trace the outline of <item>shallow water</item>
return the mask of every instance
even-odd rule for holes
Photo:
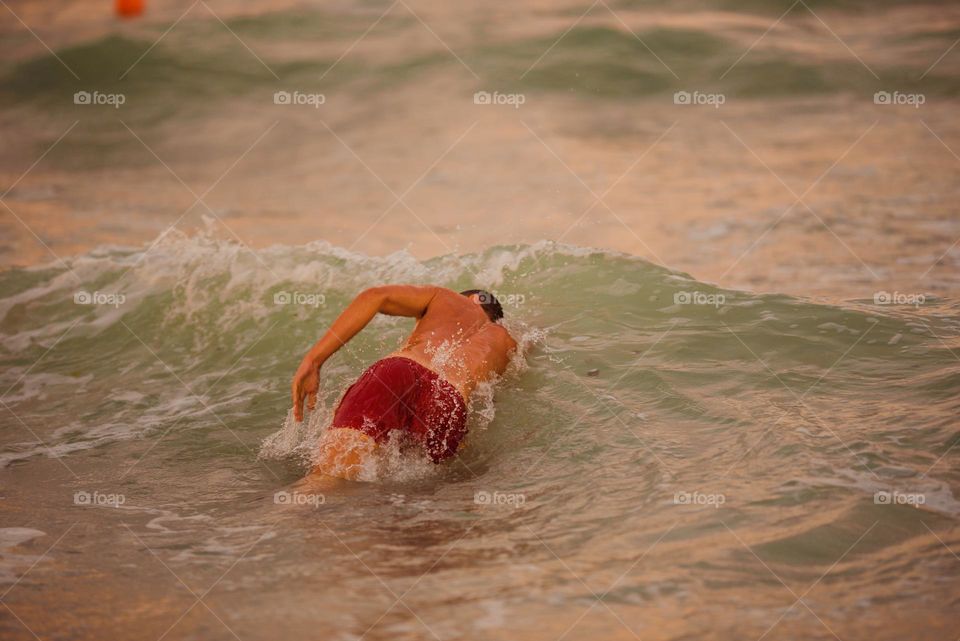
[[[627,255],[548,243],[419,261],[404,253],[376,259],[318,243],[251,251],[231,242],[172,234],[146,248],[105,248],[58,263],[0,273],[0,338],[5,429],[2,433],[2,578],[10,611],[43,638],[218,639],[298,638],[366,639],[751,638],[949,638],[955,631],[958,499],[957,448],[958,323],[956,303],[929,298],[918,306],[852,301],[834,307],[796,298],[718,289]],[[455,289],[483,285],[505,297],[510,329],[528,343],[525,354],[495,391],[495,401],[474,403],[468,447],[460,458],[437,467],[399,459],[374,482],[319,485],[300,481],[313,435],[288,423],[288,382],[303,351],[361,287],[384,282],[438,283]],[[410,320],[379,318],[326,365],[315,426],[366,364],[395,348],[410,328]],[[25,638],[25,627],[9,613],[2,618],[4,638]],[[80,291],[101,304],[77,304]]]
[[[7,2],[52,52],[5,10],[0,25],[0,182],[8,211],[0,206],[0,265],[32,265],[109,244],[147,243],[171,226],[184,231],[204,227],[200,217],[215,217],[222,234],[258,248],[320,239],[374,256],[405,249],[420,258],[548,239],[627,252],[729,288],[841,299],[870,297],[878,289],[955,295],[960,257],[957,205],[960,73],[960,4],[948,2],[657,0],[602,2],[519,0],[510,3],[364,0],[320,5],[300,0],[151,0],[143,19],[118,22],[102,0],[73,0],[68,4],[11,0]],[[123,106],[74,104],[77,91],[124,95]],[[723,106],[674,104],[676,91],[723,95]],[[924,96],[923,106],[874,104],[877,91]],[[323,105],[274,104],[277,91],[325,96]],[[523,96],[523,105],[473,103],[477,91]]]
[[[432,639],[957,639],[960,339],[957,177],[960,7],[956,3],[846,0],[739,2],[724,0],[475,3],[347,1],[321,6],[296,0],[150,0],[143,19],[118,23],[102,0],[54,3],[7,0],[0,28],[0,459],[0,636],[4,639]],[[459,458],[437,467],[398,447],[388,448],[364,484],[302,481],[317,439],[341,393],[370,362],[398,347],[411,321],[380,318],[324,367],[321,405],[304,426],[289,422],[289,380],[304,351],[359,289],[386,281],[492,288],[505,302],[508,327],[526,346],[496,390],[486,389],[472,403],[468,447]],[[323,92],[323,106],[275,104],[276,91]],[[124,94],[123,107],[75,104],[76,91]],[[676,105],[676,90],[724,95],[723,106]],[[523,95],[524,105],[475,105],[477,90]],[[924,96],[923,106],[875,104],[877,90]]]

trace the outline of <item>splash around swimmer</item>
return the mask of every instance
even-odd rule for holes
[[[436,286],[388,285],[363,290],[346,308],[305,356],[292,380],[291,390],[295,420],[303,421],[304,408],[313,409],[316,403],[322,365],[366,326],[378,314],[416,318],[416,325],[402,348],[371,365],[346,391],[319,443],[314,473],[354,481],[379,447],[398,429],[418,443],[435,464],[456,455],[467,432],[467,402],[477,385],[503,373],[518,344],[498,321],[503,317],[503,309],[494,295],[482,289],[459,292]]]

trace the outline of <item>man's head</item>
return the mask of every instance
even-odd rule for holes
[[[475,289],[461,291],[460,294],[469,298],[481,306],[491,321],[495,322],[503,317],[503,310],[501,304],[493,294],[485,290]]]

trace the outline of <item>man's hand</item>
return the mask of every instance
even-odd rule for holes
[[[319,386],[319,368],[311,358],[304,358],[292,381],[292,399],[295,420],[300,423],[303,419],[303,407],[305,398],[310,411],[315,408]]]

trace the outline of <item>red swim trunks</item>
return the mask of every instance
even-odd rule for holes
[[[429,369],[414,361],[403,357],[388,357],[371,365],[345,393],[334,415],[332,426],[336,428],[353,428],[371,436],[377,442],[385,441],[391,431],[398,429],[413,435],[423,443],[431,459],[436,463],[454,454],[466,433],[467,409],[464,400],[456,388]]]

